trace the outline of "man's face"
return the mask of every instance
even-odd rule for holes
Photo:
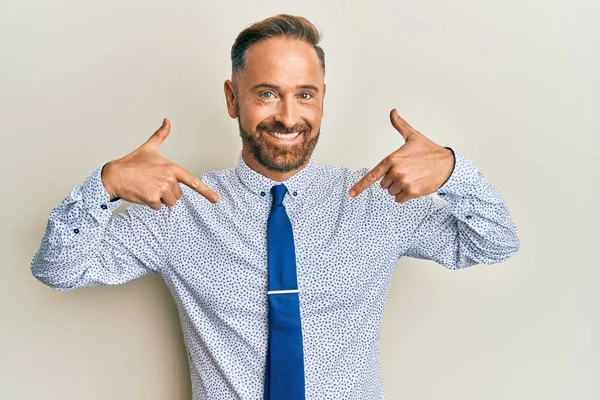
[[[239,73],[235,80],[235,86],[228,80],[225,85],[229,113],[232,118],[237,118],[244,147],[260,164],[270,170],[280,172],[289,172],[302,166],[309,160],[318,140],[323,110],[323,100],[326,90],[323,73],[317,54],[310,44],[298,40],[281,37],[262,41],[251,47],[246,56],[244,70]]]

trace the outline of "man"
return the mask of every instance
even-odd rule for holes
[[[317,29],[304,18],[280,14],[257,23],[240,32],[232,48],[232,78],[224,83],[228,114],[238,120],[243,145],[236,168],[204,173],[200,180],[159,154],[159,146],[171,132],[168,119],[144,144],[129,155],[99,167],[81,186],[75,186],[61,204],[51,212],[43,241],[32,263],[32,273],[44,283],[59,290],[118,284],[151,273],[160,273],[178,306],[190,363],[194,399],[383,399],[379,353],[380,324],[388,288],[400,256],[428,259],[452,269],[503,262],[519,249],[518,233],[501,194],[489,184],[468,157],[434,143],[392,111],[391,122],[406,142],[374,168],[354,171],[317,162],[311,156],[319,137],[326,86],[324,82],[325,63]],[[133,203],[123,214],[111,214],[125,200]]]

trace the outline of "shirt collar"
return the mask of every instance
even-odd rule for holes
[[[270,190],[275,185],[284,184],[288,190],[289,199],[296,201],[307,195],[313,181],[318,174],[316,172],[316,161],[311,157],[305,167],[289,178],[281,182],[275,181],[251,169],[245,162],[243,158],[242,152],[240,152],[235,170],[236,173],[243,185],[253,193],[260,197],[267,199],[271,198]]]

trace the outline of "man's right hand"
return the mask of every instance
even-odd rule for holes
[[[133,203],[144,204],[156,210],[160,209],[162,204],[174,206],[177,200],[182,199],[182,192],[178,182],[185,184],[215,204],[218,200],[218,195],[198,178],[191,174],[185,169],[161,156],[158,151],[160,146],[170,132],[170,121],[165,118],[162,125],[143,145],[123,158],[109,162],[102,170],[102,182],[112,200],[119,198]]]

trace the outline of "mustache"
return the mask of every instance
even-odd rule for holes
[[[262,122],[258,124],[256,128],[257,132],[268,132],[291,133],[298,132],[303,134],[311,132],[311,126],[307,123],[296,124],[290,128],[285,127],[281,122],[276,121],[274,122]]]

